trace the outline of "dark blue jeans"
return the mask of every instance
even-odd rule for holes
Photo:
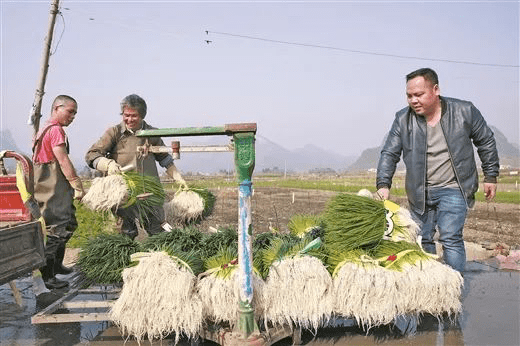
[[[434,236],[437,230],[439,233],[439,241],[443,249],[443,256],[444,262],[459,272],[463,272],[465,267],[466,256],[463,238],[463,229],[467,213],[467,205],[463,196],[459,189],[447,188],[426,188],[426,201],[425,212],[421,215],[413,211],[411,212],[413,219],[420,225],[420,234],[422,237],[422,246],[425,251],[434,254],[436,253],[436,247],[434,241]]]

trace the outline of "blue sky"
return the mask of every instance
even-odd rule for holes
[[[79,101],[79,110],[76,120],[68,129],[73,157],[82,158],[88,148],[108,127],[120,121],[119,102],[126,94],[137,93],[146,99],[149,109],[146,121],[157,127],[214,126],[238,122],[257,122],[259,134],[289,149],[300,148],[309,143],[345,155],[356,155],[365,148],[378,146],[389,129],[396,111],[406,106],[404,75],[418,68],[430,67],[439,72],[441,95],[470,100],[480,109],[490,125],[498,127],[511,142],[519,143],[519,1],[337,1],[331,2],[247,1],[60,1],[62,15],[57,18],[42,109],[43,121],[47,119],[52,99],[59,94],[69,94]],[[51,1],[1,1],[1,108],[0,129],[10,129],[21,149],[28,150],[32,130],[27,121],[38,81]]]

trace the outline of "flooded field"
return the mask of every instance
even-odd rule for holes
[[[515,247],[518,242],[518,205],[498,205],[497,211],[490,212],[487,205],[478,203],[468,217],[465,233],[466,239],[474,242],[475,251],[467,248],[468,256],[467,270],[464,274],[463,313],[454,321],[439,321],[431,316],[423,316],[420,320],[408,319],[396,324],[371,329],[367,331],[360,328],[351,320],[336,321],[333,327],[319,329],[315,335],[305,330],[301,336],[301,345],[486,345],[500,345],[505,346],[520,345],[520,271],[499,270],[499,263],[488,255],[493,251],[483,249],[479,246],[487,242],[504,242]],[[136,346],[138,342],[124,339],[117,328],[107,321],[75,323],[31,324],[31,318],[50,303],[35,298],[32,288],[32,279],[25,277],[15,281],[21,292],[22,308],[16,304],[9,285],[0,285],[0,346],[68,346],[85,345],[108,346],[117,345]],[[286,226],[292,214],[318,214],[334,192],[308,190],[258,188],[255,193],[253,204],[254,232],[266,232],[272,226],[286,232]],[[237,198],[236,189],[215,190],[217,201],[211,216],[200,224],[201,229],[223,226],[237,226]],[[94,300],[100,301],[112,298],[107,294],[90,294],[86,296],[79,294],[72,301]],[[279,341],[274,345],[283,346],[292,345],[291,337]],[[163,341],[162,345],[174,345],[174,338],[170,337]],[[178,345],[191,345],[190,340],[181,339]],[[216,345],[209,341],[199,340],[199,345]],[[76,263],[73,258],[66,265]],[[55,313],[65,313],[68,311],[60,310]],[[141,345],[150,345],[148,340]],[[66,294],[67,290],[56,293]],[[497,229],[497,219],[501,221]],[[158,341],[153,345],[161,345]],[[70,282],[74,279],[67,277]]]
[[[463,313],[454,321],[439,321],[433,316],[424,316],[418,321],[414,319],[406,319],[397,324],[374,328],[367,331],[360,328],[351,320],[336,321],[333,327],[319,329],[315,336],[306,330],[301,334],[301,345],[460,345],[498,345],[511,346],[520,344],[520,273],[516,271],[508,271],[498,270],[492,259],[487,261],[467,263],[467,270],[464,274]],[[125,345],[134,346],[138,343],[132,340],[125,341],[116,327],[107,322],[31,324],[31,317],[43,309],[43,304],[49,304],[36,299],[32,291],[32,279],[22,278],[15,281],[22,294],[23,308],[17,305],[8,284],[0,286],[0,346],[61,346],[91,345],[100,346]],[[89,295],[89,297],[79,294],[72,301],[111,299],[106,295]],[[292,338],[284,338],[273,345],[279,346],[292,345]],[[174,345],[174,340],[172,336],[163,341],[161,345]],[[178,345],[192,345],[191,340],[181,339]],[[210,341],[198,340],[199,345],[216,345]],[[401,333],[408,328],[416,333]],[[141,345],[150,345],[148,340]],[[59,309],[56,313],[67,313]],[[153,343],[161,346],[160,342]]]

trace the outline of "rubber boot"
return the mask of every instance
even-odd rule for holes
[[[131,206],[127,208],[118,208],[113,210],[114,214],[120,218],[122,222],[120,230],[120,233],[125,235],[129,237],[130,239],[134,240],[138,235],[138,229],[136,224],[134,220],[136,219],[136,210],[134,206]]]
[[[69,285],[67,281],[58,280],[55,276],[54,271],[54,266],[55,262],[54,258],[48,258],[47,261],[46,265],[41,269],[42,277],[46,287],[51,290],[56,289],[63,288]]]
[[[73,268],[68,268],[63,265],[63,261],[65,253],[65,243],[61,242],[57,250],[54,266],[54,274],[61,274],[65,275],[69,274],[73,272]]]

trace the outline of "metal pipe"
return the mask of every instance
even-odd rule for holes
[[[231,152],[235,150],[232,144],[224,145],[192,146],[181,146],[179,149],[180,152]],[[173,151],[171,147],[163,146],[148,146],[148,152],[155,153],[172,153]],[[138,151],[139,149],[141,147],[138,147]]]
[[[253,294],[252,260],[251,241],[253,233],[252,224],[251,198],[252,194],[252,175],[255,163],[255,143],[256,123],[244,123],[240,124],[229,124],[217,127],[156,129],[152,130],[142,130],[137,132],[135,136],[144,137],[192,136],[209,135],[233,135],[234,158],[238,182],[239,193],[238,208],[238,225],[239,299],[238,306],[239,318],[234,330],[240,335],[242,340],[255,339],[259,334],[259,329],[254,318],[254,307],[252,306]],[[172,152],[172,148],[143,146],[144,152],[153,152],[157,150],[168,150]],[[179,151],[183,151],[188,147],[181,147]]]
[[[238,230],[239,239],[238,244],[239,277],[239,320],[237,324],[237,330],[245,340],[253,333],[258,331],[258,327],[254,319],[254,309],[252,305],[253,293],[252,266],[252,262],[251,239],[253,234],[252,223],[251,198],[252,194],[252,174],[254,169],[255,161],[254,133],[251,132],[247,133],[235,133],[233,137],[235,145],[235,163],[239,187],[238,215],[239,219]]]

